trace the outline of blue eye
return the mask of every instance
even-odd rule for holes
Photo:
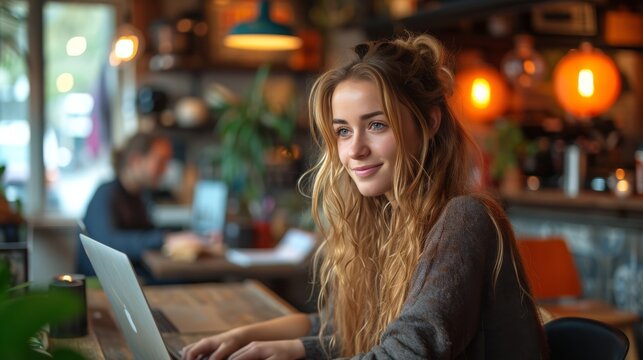
[[[384,129],[388,126],[386,124],[379,122],[373,122],[372,124],[371,122],[370,128],[373,130],[379,131]]]
[[[337,128],[335,132],[338,137],[343,137],[348,136],[349,132],[349,130],[345,128]]]

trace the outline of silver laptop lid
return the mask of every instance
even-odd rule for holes
[[[153,317],[145,297],[140,287],[134,271],[128,258],[125,254],[96,241],[80,233],[82,244],[106,294],[112,307],[118,326],[135,358],[143,360],[171,359]]]
[[[206,234],[214,232],[223,232],[226,218],[228,189],[225,183],[221,181],[207,180],[200,180],[195,186],[192,209],[192,230],[200,234]]]

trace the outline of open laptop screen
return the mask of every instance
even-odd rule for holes
[[[208,234],[214,232],[223,232],[225,224],[226,216],[228,190],[226,185],[223,181],[205,180],[200,180],[196,185],[193,198],[192,215],[192,230],[200,234]]]

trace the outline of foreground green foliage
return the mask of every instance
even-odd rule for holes
[[[78,313],[80,306],[77,299],[64,294],[45,291],[33,292],[27,291],[28,283],[10,288],[10,274],[7,262],[0,259],[0,359],[42,359],[77,360],[85,359],[78,354],[68,349],[58,349],[50,354],[34,351],[34,335],[48,323],[59,323]]]

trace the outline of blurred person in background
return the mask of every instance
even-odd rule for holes
[[[138,274],[149,280],[149,276],[141,266],[141,255],[147,250],[165,248],[174,249],[181,248],[198,249],[213,241],[213,239],[205,239],[191,231],[171,232],[155,227],[150,216],[152,206],[151,191],[158,188],[167,166],[172,157],[172,145],[167,138],[151,133],[137,133],[127,140],[124,146],[113,153],[113,165],[116,176],[114,179],[99,186],[95,192],[87,207],[81,230],[91,237],[128,255]],[[78,272],[88,275],[94,275],[93,269],[84,251],[78,251]]]

